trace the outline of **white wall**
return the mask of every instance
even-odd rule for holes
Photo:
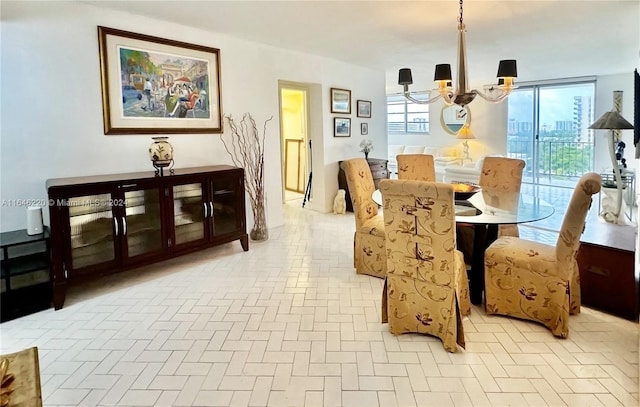
[[[352,90],[353,107],[356,99],[372,100],[373,117],[369,120],[369,136],[375,145],[386,146],[386,113],[384,73],[347,64],[338,61],[249,42],[225,35],[73,2],[2,2],[1,62],[0,195],[2,200],[46,198],[45,181],[51,178],[152,170],[147,151],[151,141],[150,135],[105,136],[103,132],[97,30],[100,25],[217,48],[221,49],[221,80],[223,113],[237,115],[250,111],[259,125],[273,114],[274,119],[269,126],[265,165],[268,203],[268,226],[273,227],[283,224],[281,169],[278,116],[278,80],[315,84],[316,94],[311,100],[312,119],[319,121],[311,124],[311,136],[322,149],[314,152],[314,168],[313,209],[328,212],[337,187],[337,161],[359,155],[359,120],[352,109],[352,138],[333,138],[333,116],[329,109],[329,88],[338,87]],[[230,162],[217,134],[193,135],[170,135],[177,169]],[[0,231],[24,228],[26,224],[26,207],[0,207]],[[45,224],[49,213],[45,208]]]

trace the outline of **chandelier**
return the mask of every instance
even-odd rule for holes
[[[511,92],[515,88],[514,79],[517,75],[516,60],[500,60],[497,74],[498,84],[489,87],[485,93],[475,89],[470,91],[467,87],[467,74],[466,53],[465,34],[466,28],[463,22],[463,0],[460,0],[458,23],[458,69],[457,88],[453,90],[452,85],[451,64],[438,64],[435,68],[434,80],[438,87],[438,95],[427,100],[418,100],[411,96],[408,86],[413,83],[411,69],[405,68],[399,70],[398,84],[403,86],[405,98],[415,103],[424,104],[434,102],[442,98],[446,105],[458,105],[463,106],[469,104],[478,95],[490,102],[497,103],[503,101]]]

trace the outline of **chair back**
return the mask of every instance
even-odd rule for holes
[[[480,186],[485,190],[495,190],[507,192],[520,192],[522,180],[522,173],[526,163],[522,160],[504,157],[494,157],[488,156],[484,160],[479,180]]]
[[[428,282],[440,287],[452,287],[455,282],[453,281],[455,260],[454,255],[456,250],[455,231],[454,197],[453,188],[450,184],[433,183],[409,180],[380,180],[380,188],[384,203],[383,211],[387,252],[387,274],[395,274]]]
[[[351,199],[356,222],[356,230],[360,229],[365,221],[372,218],[378,214],[378,205],[372,200],[372,194],[375,189],[374,183],[370,168],[365,158],[356,158],[354,159],[346,160],[341,163],[341,167],[344,172]]]
[[[577,183],[566,211],[556,244],[556,258],[559,263],[559,268],[566,270],[573,262],[580,244],[580,237],[584,230],[586,218],[592,202],[592,195],[601,191],[602,180],[601,176],[596,173],[590,172],[583,175]]]
[[[403,154],[397,155],[396,159],[398,164],[398,179],[413,180],[433,182],[436,182],[434,159],[432,155],[424,154]]]

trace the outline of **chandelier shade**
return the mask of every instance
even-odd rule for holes
[[[456,89],[452,89],[452,81],[451,64],[439,64],[435,65],[434,80],[437,85],[438,95],[427,100],[418,100],[412,97],[408,86],[413,83],[411,69],[407,68],[400,69],[398,85],[403,86],[404,97],[415,103],[424,104],[434,102],[442,98],[446,105],[456,104],[462,106],[469,104],[478,95],[490,102],[497,103],[503,101],[515,89],[514,80],[517,76],[517,63],[515,59],[507,59],[499,61],[497,77],[499,84],[489,87],[485,93],[475,89],[471,90],[467,89],[467,70],[465,37],[466,27],[463,21],[463,0],[459,0],[460,12],[458,19],[458,56]]]
[[[438,64],[435,68],[434,77],[434,81],[452,81],[452,77],[451,68],[450,64]]]
[[[517,77],[517,65],[516,60],[511,59],[509,60],[500,60],[497,75],[498,79],[502,79],[510,77]]]
[[[413,84],[412,75],[411,69],[407,68],[404,68],[399,70],[399,76],[398,83],[401,85],[408,85]]]

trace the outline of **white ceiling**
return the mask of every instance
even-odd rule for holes
[[[430,88],[435,63],[451,63],[455,74],[459,1],[210,1],[195,1],[86,1],[94,5],[142,15],[284,48],[332,58],[386,72],[388,91],[401,91],[397,83],[397,69],[411,66],[415,83]],[[557,0],[535,1],[514,0],[504,1],[482,0],[467,0],[464,5],[464,21],[467,27],[467,53],[469,81],[474,84],[494,82],[498,60],[517,58],[520,82],[527,81],[629,72],[640,65],[640,0],[579,1]]]

